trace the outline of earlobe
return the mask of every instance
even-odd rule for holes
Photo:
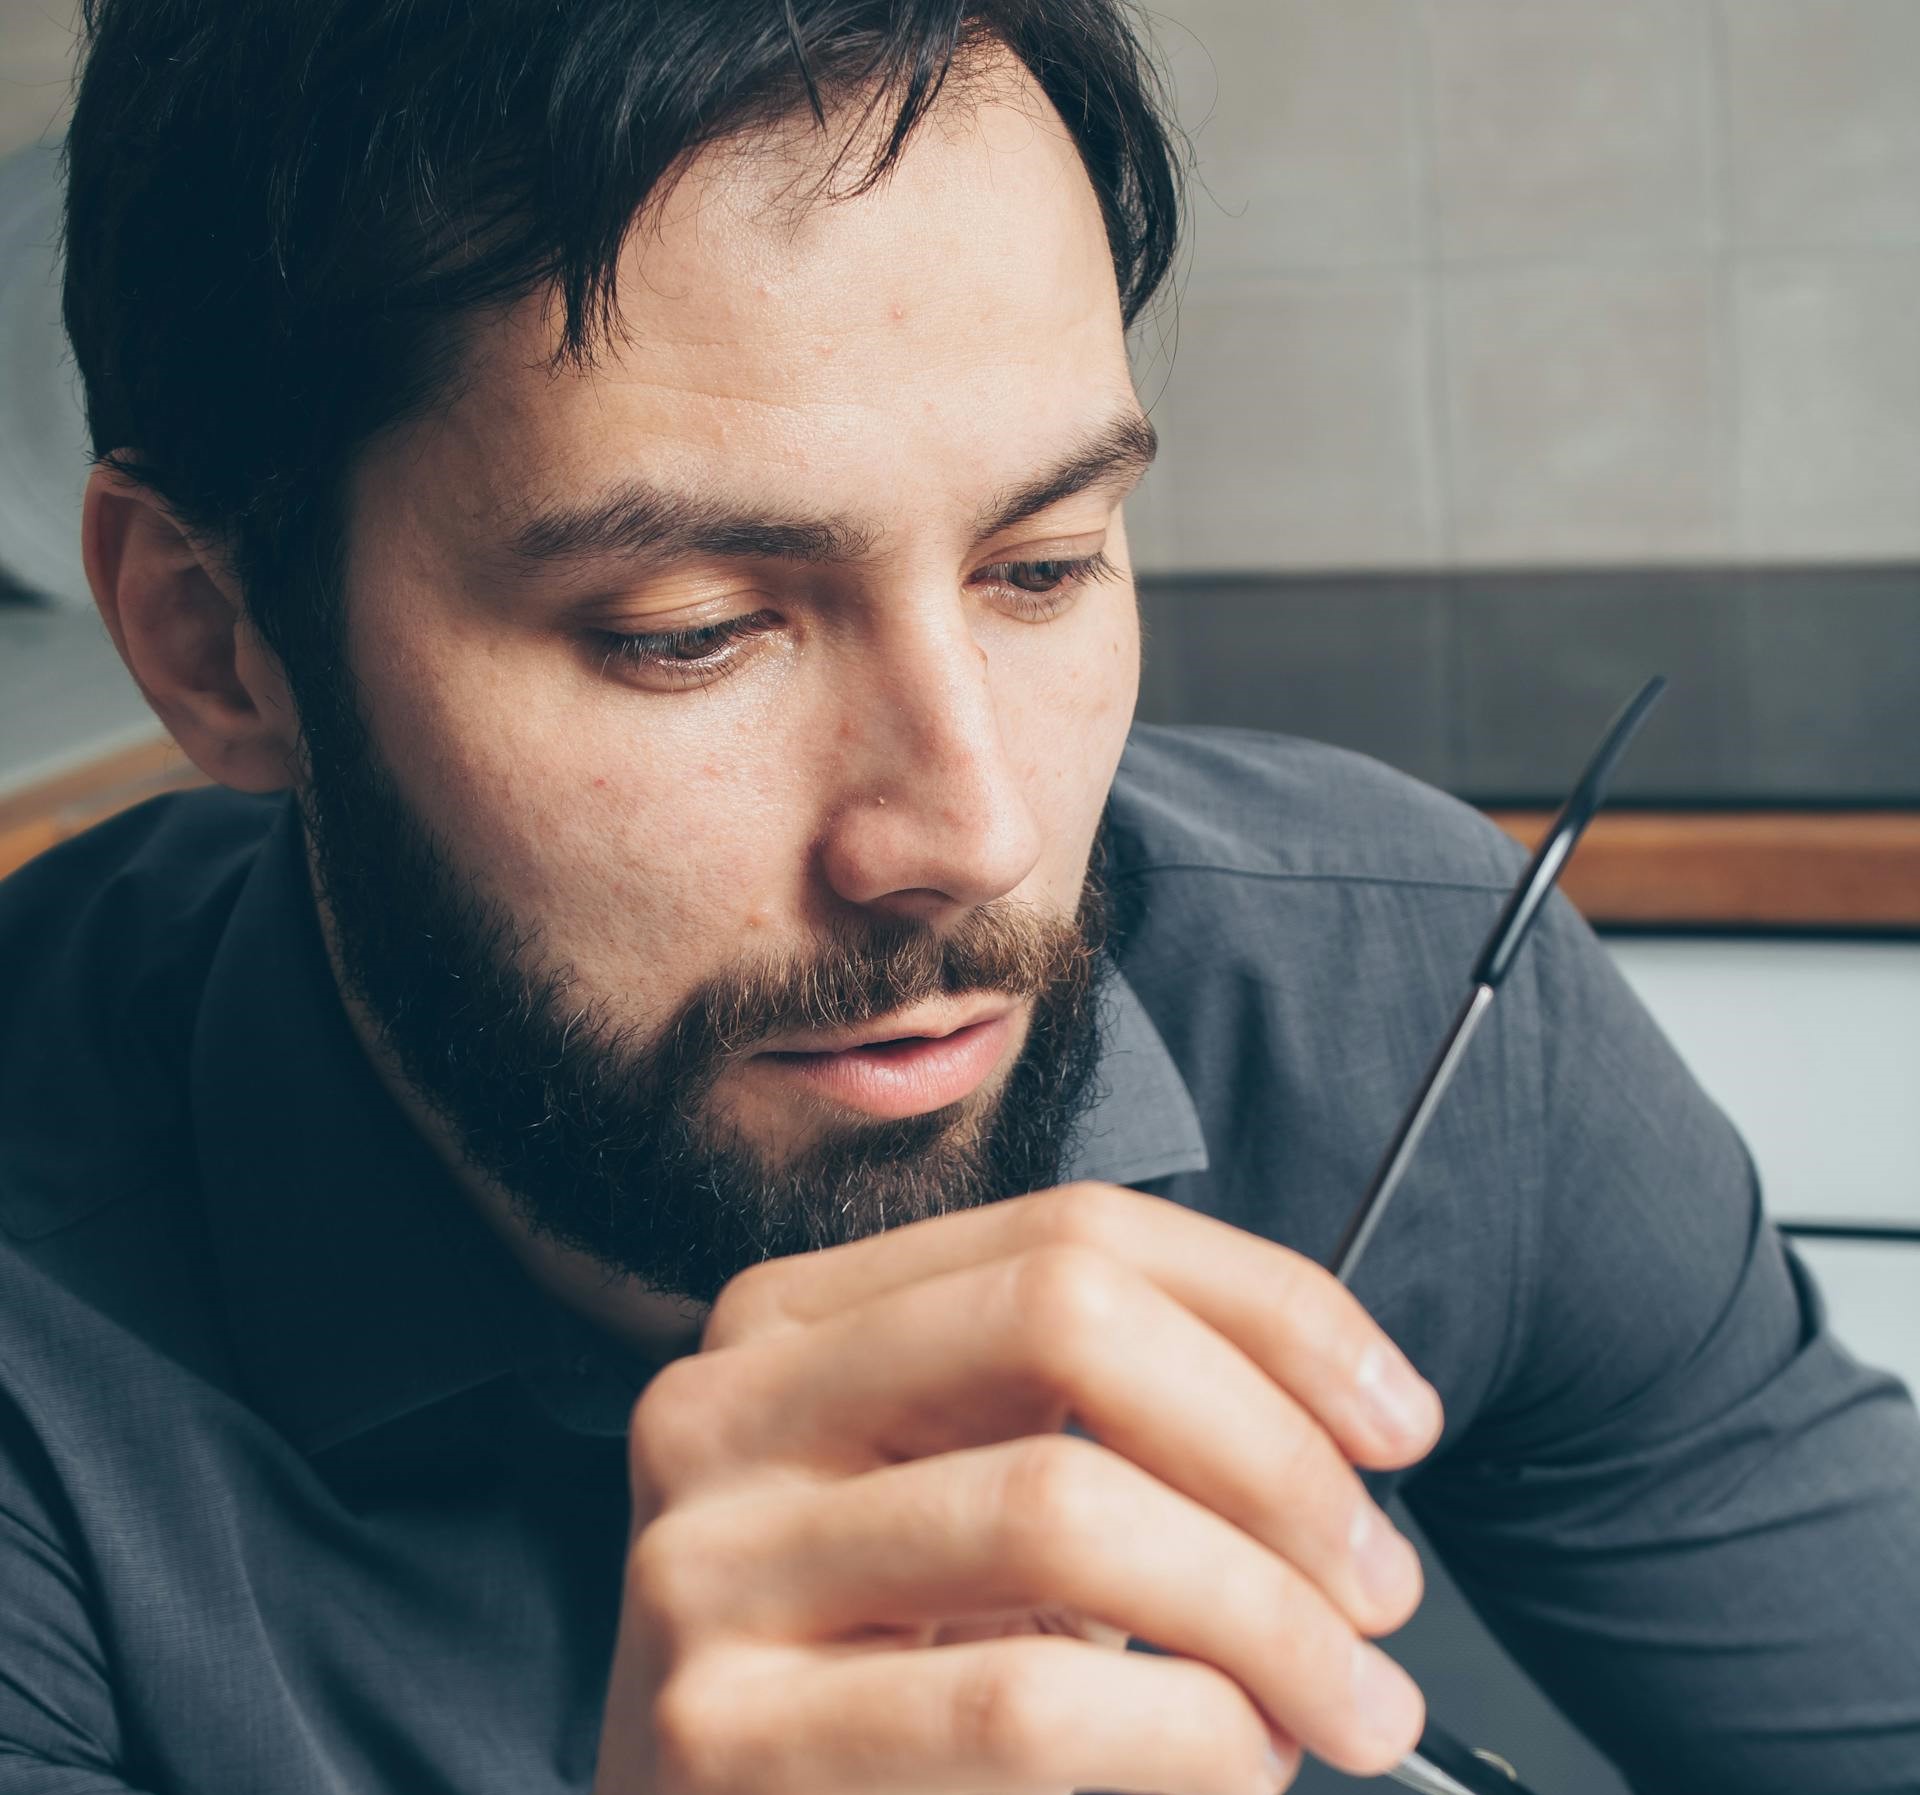
[[[259,793],[290,785],[299,732],[291,698],[277,663],[251,629],[237,584],[215,556],[193,543],[151,492],[114,467],[95,466],[83,505],[82,542],[85,570],[103,621],[130,673],[153,709],[190,759],[211,779],[235,789]]]

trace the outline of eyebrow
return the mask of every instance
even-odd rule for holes
[[[1153,426],[1141,412],[1131,410],[1121,413],[1053,467],[1007,493],[990,505],[979,519],[976,540],[984,540],[1034,516],[1072,496],[1099,485],[1127,483],[1143,474],[1157,454],[1158,438]]]
[[[871,530],[845,517],[797,517],[737,510],[713,501],[670,491],[636,477],[622,480],[601,497],[543,505],[517,525],[505,544],[506,557],[517,573],[531,574],[552,563],[608,557],[772,559],[814,564],[856,561],[871,553],[876,538]],[[1149,420],[1131,409],[1102,426],[1049,469],[994,498],[976,520],[978,541],[991,537],[1091,487],[1138,478],[1154,458],[1158,438]]]

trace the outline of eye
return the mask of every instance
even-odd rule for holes
[[[692,628],[652,633],[594,631],[592,637],[602,652],[602,671],[612,667],[643,675],[651,683],[677,687],[700,685],[718,676],[742,657],[745,640],[773,626],[771,613],[761,612]]]
[[[1081,557],[997,563],[980,569],[977,577],[1006,590],[1012,599],[1013,610],[1038,621],[1064,611],[1081,588],[1098,581],[1117,577],[1119,572],[1103,552]]]

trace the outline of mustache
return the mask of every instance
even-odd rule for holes
[[[1048,914],[1008,899],[979,906],[944,934],[920,923],[870,924],[833,933],[817,950],[747,962],[709,980],[689,995],[661,1043],[666,1059],[685,1067],[750,1053],[760,1042],[795,1033],[845,1031],[936,998],[992,993],[1023,999],[1088,976],[1103,932],[1104,900],[1096,880],[1088,879],[1075,915]]]

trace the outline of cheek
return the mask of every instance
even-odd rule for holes
[[[1055,727],[1070,733],[1078,752],[1062,769],[1073,775],[1086,774],[1088,784],[1097,784],[1104,801],[1105,787],[1131,724],[1138,694],[1140,670],[1140,640],[1137,603],[1130,587],[1106,591],[1081,625],[1068,651],[1053,663],[1051,707]],[[1064,757],[1050,754],[1049,759],[1059,765]]]
[[[1077,882],[1131,725],[1138,694],[1140,650],[1137,608],[1131,589],[1116,587],[1100,592],[1097,603],[1061,626],[1070,636],[1047,641],[1048,630],[1036,631],[1031,658],[1023,651],[1029,671],[1017,704],[1020,761],[1029,793],[1049,836],[1073,862],[1070,876]]]
[[[440,830],[458,861],[497,903],[540,928],[540,958],[548,964],[571,963],[585,989],[621,993],[620,1013],[636,1020],[736,954],[741,940],[792,906],[779,870],[805,857],[772,852],[783,831],[805,823],[771,798],[766,775],[737,752],[739,737],[693,705],[666,706],[584,678],[562,651],[438,642],[432,651],[394,630],[360,662],[379,747],[409,803]],[[737,749],[721,755],[713,745],[724,733]]]

